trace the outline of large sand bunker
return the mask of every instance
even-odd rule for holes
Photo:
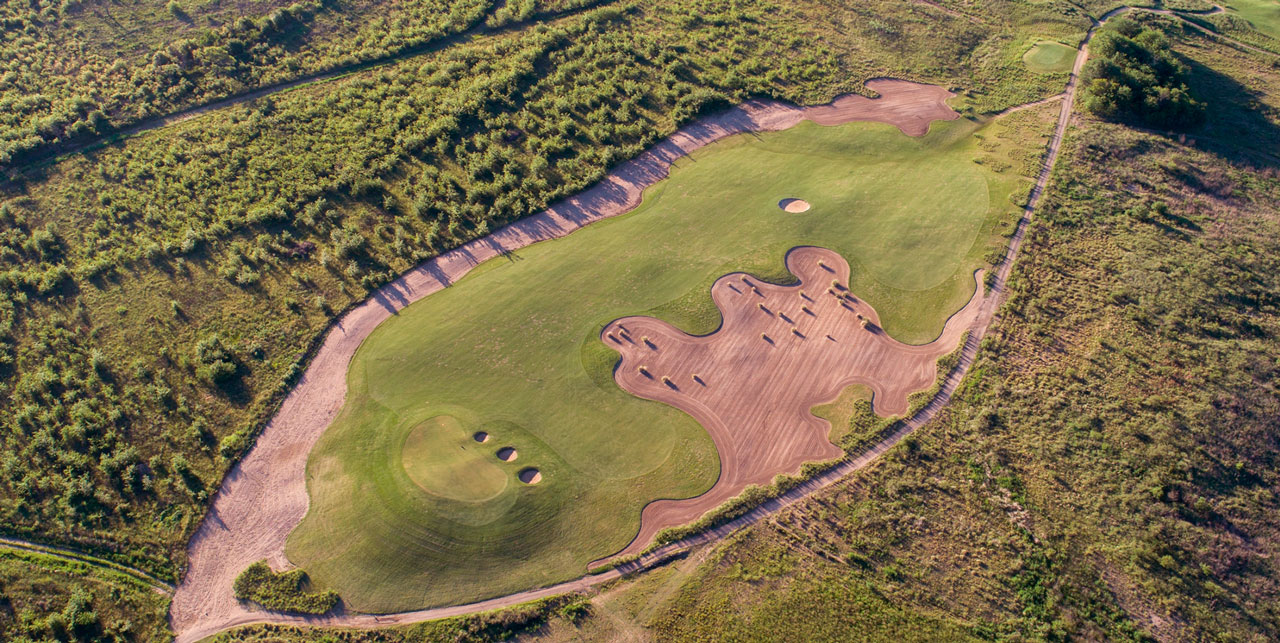
[[[690,522],[740,492],[749,484],[768,484],[778,473],[796,472],[803,463],[839,457],[843,451],[828,441],[829,423],[812,415],[810,408],[834,400],[849,384],[866,384],[873,392],[873,406],[879,414],[901,414],[908,410],[908,394],[928,388],[936,378],[936,359],[954,349],[975,317],[983,298],[980,283],[971,301],[947,323],[940,337],[927,345],[905,345],[881,331],[877,312],[847,290],[850,267],[835,251],[804,246],[790,251],[785,264],[801,281],[793,286],[772,285],[738,272],[716,280],[710,294],[723,315],[722,329],[708,336],[691,336],[653,317],[629,317],[613,321],[602,330],[602,340],[622,355],[614,377],[622,388],[640,397],[667,403],[692,415],[711,435],[721,458],[721,476],[711,491],[689,500],[657,500],[643,509],[640,533],[618,557],[639,553],[660,529]]]

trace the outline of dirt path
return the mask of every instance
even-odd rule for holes
[[[452,284],[481,262],[539,241],[561,237],[592,222],[626,212],[640,203],[643,189],[665,178],[672,162],[721,138],[738,133],[787,129],[810,117],[825,124],[867,120],[891,123],[907,134],[922,135],[931,121],[959,118],[943,101],[954,95],[939,87],[881,78],[866,85],[882,97],[845,96],[824,107],[801,108],[772,101],[752,101],[719,115],[696,122],[621,167],[586,192],[425,263],[378,291],[335,323],[305,373],[244,459],[228,473],[207,514],[188,547],[189,570],[174,596],[169,618],[180,642],[197,640],[233,625],[250,622],[315,622],[250,609],[233,598],[230,587],[236,575],[254,561],[266,559],[279,569],[290,565],[283,552],[286,536],[305,515],[308,505],[305,476],[307,458],[315,442],[336,417],[345,397],[347,365],[359,345],[377,325],[411,303]],[[347,614],[337,623],[377,625],[389,621]],[[414,613],[434,618],[464,611]],[[517,602],[537,597],[525,592]]]
[[[797,474],[806,462],[834,461],[845,453],[829,441],[830,423],[811,414],[812,407],[831,402],[848,386],[859,383],[873,390],[873,407],[884,417],[908,412],[908,394],[928,389],[937,377],[936,359],[953,351],[974,320],[984,298],[980,276],[970,303],[950,318],[939,337],[926,345],[906,345],[883,333],[876,310],[846,290],[850,272],[848,262],[836,252],[816,247],[797,247],[786,255],[786,266],[800,281],[787,287],[765,283],[743,273],[726,274],[714,283],[709,293],[722,315],[722,327],[710,335],[692,336],[654,317],[626,317],[610,323],[602,330],[602,340],[623,357],[613,376],[621,388],[641,398],[662,402],[685,411],[708,431],[717,449],[721,473],[712,489],[694,498],[654,501],[644,507],[640,531],[627,548],[588,567],[641,553],[661,529],[688,524],[740,493],[749,485],[768,485],[778,473]]]
[[[161,593],[170,594],[175,590],[173,585],[157,578],[144,571],[69,548],[42,544],[10,537],[0,536],[0,548],[36,553],[69,561],[88,564],[131,577],[135,580],[149,586]]]

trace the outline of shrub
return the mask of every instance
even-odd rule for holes
[[[252,564],[239,575],[233,585],[235,596],[239,599],[256,603],[270,610],[310,614],[324,614],[334,609],[337,605],[339,598],[334,591],[312,592],[307,591],[309,582],[304,571],[296,570],[279,573],[272,571],[265,560]]]

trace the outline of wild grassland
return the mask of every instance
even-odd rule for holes
[[[855,265],[849,288],[879,309],[885,330],[900,339],[927,343],[972,295],[972,275],[1018,212],[1008,197],[1025,180],[1008,162],[998,168],[973,162],[980,150],[976,123],[935,123],[930,135],[913,140],[887,124],[852,124],[828,129],[807,122],[784,132],[735,137],[701,150],[678,166],[633,212],[491,261],[455,284],[402,310],[365,340],[352,363],[346,409],[317,445],[309,464],[311,512],[290,538],[287,554],[321,586],[336,589],[356,610],[394,611],[473,599],[580,575],[588,562],[619,550],[635,535],[642,506],[652,499],[689,497],[705,491],[718,476],[716,453],[702,427],[673,408],[632,397],[611,381],[615,355],[599,339],[601,326],[617,317],[660,310],[666,319],[699,334],[712,331],[719,322],[704,283],[734,269],[786,281],[782,258],[795,245],[817,245],[841,251]],[[446,459],[502,471],[496,493],[460,501],[456,482],[446,476],[426,489],[404,470],[406,449],[424,422],[437,428],[441,417],[451,418]],[[802,194],[814,207],[801,215],[783,213],[776,204],[788,194]],[[1020,154],[1033,139],[999,140],[995,154]],[[534,487],[514,479],[523,466],[537,466],[544,480]],[[506,445],[517,449],[519,459],[504,464],[494,454]],[[698,300],[690,309],[667,306],[670,301],[692,302],[690,291]],[[490,436],[483,445],[470,438],[479,430]]]

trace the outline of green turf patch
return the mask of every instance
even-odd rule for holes
[[[1054,41],[1037,41],[1023,56],[1023,60],[1028,69],[1036,73],[1063,73],[1071,71],[1077,53],[1076,49]]]
[[[1249,22],[1256,30],[1273,38],[1280,39],[1280,0],[1232,0],[1227,7]]]
[[[401,463],[409,478],[424,491],[446,498],[470,502],[481,502],[495,497],[505,489],[511,476],[498,465],[501,461],[496,456],[496,450],[491,448],[492,440],[481,444],[472,437],[473,432],[464,431],[460,422],[455,417],[439,416],[430,419],[411,430],[406,437],[401,453]]]
[[[1018,212],[1006,197],[1022,179],[1005,164],[977,163],[1017,137],[992,125],[980,142],[975,122],[957,121],[936,125],[928,136],[913,140],[887,125],[860,123],[830,129],[807,123],[783,132],[734,137],[698,152],[675,168],[670,179],[650,190],[638,210],[489,262],[456,284],[401,311],[367,338],[352,362],[346,408],[313,450],[308,467],[311,510],[287,543],[289,559],[306,568],[317,586],[336,589],[354,610],[393,611],[470,601],[570,578],[584,573],[588,562],[622,549],[637,532],[641,508],[652,499],[689,497],[707,490],[719,476],[717,453],[703,428],[676,409],[628,395],[611,382],[614,356],[598,341],[601,325],[623,315],[656,314],[694,332],[711,332],[720,322],[706,290],[713,279],[731,270],[746,270],[770,279],[789,280],[782,263],[786,250],[803,243],[833,248],[851,260],[853,290],[878,308],[886,330],[903,341],[929,342],[972,294],[974,271]],[[813,207],[803,217],[782,212],[776,204],[786,197],[805,198]],[[529,466],[542,473],[539,484],[522,484],[516,476]],[[505,445],[518,450],[518,460],[502,463],[494,454]],[[481,445],[471,436],[481,430],[491,437]],[[478,471],[476,482],[450,479]],[[492,466],[507,480],[500,490]]]

